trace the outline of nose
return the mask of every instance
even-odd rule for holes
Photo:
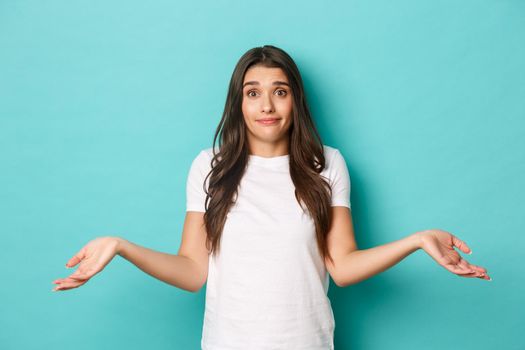
[[[269,94],[264,94],[265,97],[262,99],[263,101],[262,109],[264,113],[269,113],[273,112],[273,102]]]

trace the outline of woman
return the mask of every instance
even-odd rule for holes
[[[416,250],[422,249],[449,271],[462,277],[475,277],[490,280],[484,268],[470,264],[459,255],[453,246],[470,255],[470,247],[452,234],[436,229],[417,232],[395,242],[360,251],[355,242],[350,206],[350,179],[344,158],[336,148],[323,145],[309,112],[299,71],[291,57],[281,49],[267,45],[249,50],[239,60],[232,75],[223,116],[216,131],[213,146],[220,136],[219,146],[202,150],[192,163],[187,182],[187,209],[180,248],[177,255],[158,252],[132,243],[120,237],[101,237],[90,242],[68,261],[66,267],[80,266],[70,277],[56,280],[54,290],[67,290],[81,286],[102,269],[118,254],[152,276],[184,290],[198,292],[206,282],[206,305],[201,345],[203,349],[333,349],[334,318],[327,294],[330,275],[336,284],[341,287],[357,283],[391,267]]]

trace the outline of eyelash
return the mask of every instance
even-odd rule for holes
[[[281,91],[284,92],[284,95],[280,95],[281,97],[286,96],[287,92],[286,90],[280,89],[281,90],[277,90],[277,92]],[[247,92],[247,95],[250,97],[254,97],[249,94],[252,92],[256,92],[253,90],[251,90]]]

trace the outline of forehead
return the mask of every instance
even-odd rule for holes
[[[253,66],[246,71],[244,79],[244,82],[251,81],[258,81],[262,83],[266,82],[270,82],[277,80],[281,81],[288,82],[287,76],[281,68],[275,67]]]

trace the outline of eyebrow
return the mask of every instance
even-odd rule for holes
[[[259,85],[259,82],[257,81],[248,81],[243,84],[243,88],[248,85]],[[289,87],[289,84],[287,82],[281,81],[275,81],[271,84],[274,85],[284,85]]]

